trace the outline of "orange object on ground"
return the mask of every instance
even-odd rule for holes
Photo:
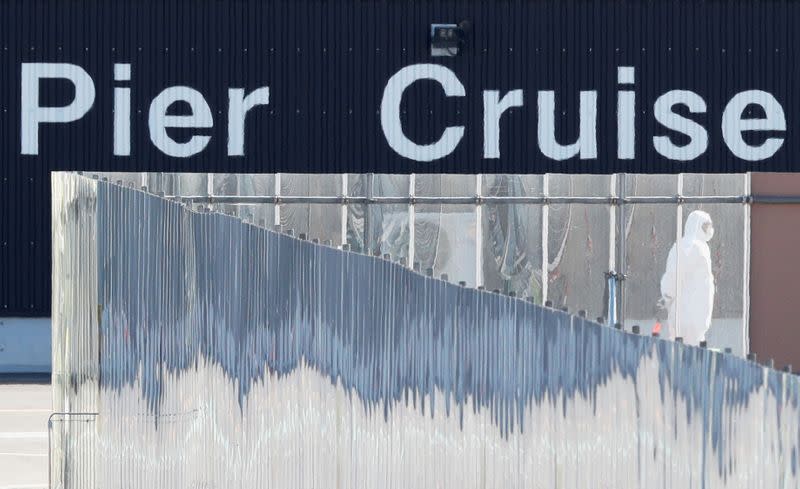
[[[661,330],[661,326],[662,327],[660,322],[656,322],[653,328],[652,333],[656,333],[660,334]]]

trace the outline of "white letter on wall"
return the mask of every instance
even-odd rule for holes
[[[39,124],[44,123],[64,123],[76,121],[85,115],[91,108],[95,99],[95,87],[92,79],[84,69],[76,65],[65,63],[22,63],[21,70],[21,153],[27,155],[37,155],[39,150]],[[50,79],[59,78],[69,80],[75,88],[75,97],[69,105],[62,107],[41,107],[39,97],[40,79]]]
[[[579,134],[578,139],[574,144],[562,145],[557,142],[555,136],[555,93],[551,91],[540,91],[538,95],[538,133],[539,147],[543,154],[549,158],[557,160],[565,160],[579,154],[581,159],[587,159],[596,158],[597,154],[596,129],[597,105],[597,91],[580,91],[579,123]]]
[[[617,155],[619,159],[635,159],[635,140],[636,136],[635,113],[635,102],[636,98],[634,90],[619,90],[618,94],[617,109]],[[635,67],[621,66],[618,70],[617,80],[619,85],[633,85],[635,82]]]
[[[695,92],[684,90],[672,90],[661,95],[654,104],[654,114],[657,121],[665,127],[672,130],[689,136],[690,142],[683,146],[674,145],[669,136],[654,136],[653,140],[656,151],[663,156],[669,159],[683,161],[695,159],[706,151],[708,144],[708,135],[706,129],[698,123],[675,113],[672,109],[676,104],[685,105],[691,113],[705,113],[707,109],[705,101]]]
[[[181,86],[174,86],[164,90],[152,101],[149,112],[149,122],[150,138],[154,145],[167,155],[175,157],[190,157],[203,150],[210,140],[210,136],[193,135],[187,143],[179,143],[170,138],[165,129],[170,128],[213,128],[213,117],[209,106],[201,93],[191,87]],[[191,106],[191,115],[166,115],[169,106],[178,101],[185,101]]]
[[[257,105],[269,105],[269,87],[260,87],[245,97],[244,93],[244,89],[239,88],[235,89],[229,89],[229,106],[228,121],[229,125],[228,136],[228,156],[244,156],[245,118],[248,111]]]
[[[761,145],[755,146],[747,144],[742,136],[742,131],[786,131],[785,115],[782,107],[772,94],[758,90],[748,90],[736,94],[728,103],[723,113],[722,120],[722,131],[725,142],[734,155],[744,160],[755,161],[770,158],[778,151],[784,142],[784,138],[767,138]],[[741,119],[746,107],[752,104],[758,105],[762,107],[765,113],[765,118],[759,119]]]
[[[508,109],[512,107],[519,107],[523,106],[523,91],[519,89],[508,92],[502,99],[499,99],[499,91],[493,90],[486,90],[483,95],[484,107],[484,158],[500,158],[500,153],[499,143],[500,135],[500,119],[503,113]]]
[[[114,132],[113,137],[114,155],[119,156],[130,156],[131,133],[130,129],[131,123],[131,92],[130,88],[122,87],[114,87]],[[114,81],[130,81],[131,77],[131,64],[114,64]]]
[[[403,157],[418,161],[430,161],[447,156],[453,151],[460,141],[464,133],[464,126],[447,127],[438,141],[428,145],[419,145],[407,138],[403,132],[400,114],[400,110],[403,93],[413,83],[420,80],[434,80],[442,86],[446,96],[465,96],[465,89],[453,72],[447,68],[436,64],[416,64],[403,68],[390,78],[385,88],[381,104],[381,124],[384,135],[391,148]]]

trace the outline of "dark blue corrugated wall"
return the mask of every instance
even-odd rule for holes
[[[106,1],[0,1],[0,273],[0,315],[48,315],[50,306],[49,171],[65,169],[248,172],[488,172],[505,173],[572,172],[735,172],[750,170],[794,171],[800,145],[793,137],[793,117],[800,112],[800,100],[792,89],[800,79],[800,68],[792,51],[800,42],[800,4],[783,2],[690,2],[376,1]],[[38,155],[21,155],[21,64],[29,62],[76,63],[92,77],[98,95],[91,110],[75,123],[42,125]],[[381,130],[379,108],[386,81],[405,65],[434,62],[452,68],[466,89],[465,97],[445,97],[434,82],[418,82],[405,93],[403,127],[409,137],[423,144],[435,141],[447,125],[464,125],[465,137],[450,156],[430,162],[413,162],[392,151]],[[788,129],[783,147],[770,159],[750,163],[735,157],[721,140],[721,112],[732,95],[748,88],[772,92],[786,111]],[[150,101],[166,87],[183,84],[201,91],[213,112],[214,128],[195,131],[213,136],[205,150],[190,158],[167,157],[152,144],[147,124]],[[709,150],[691,162],[671,162],[653,151],[652,136],[666,134],[682,145],[687,139],[658,125],[651,114],[654,99],[672,89],[693,89],[705,99],[708,112],[691,116],[708,130]],[[567,143],[576,137],[578,91],[598,90],[597,158],[551,161],[537,148],[536,90],[556,90],[558,139]],[[226,152],[228,88],[252,89],[270,86],[270,106],[253,109],[246,119],[245,157],[229,157]],[[636,71],[636,159],[617,160],[617,66],[633,66]],[[525,106],[504,114],[501,124],[500,159],[483,159],[483,92],[487,89],[524,89]],[[428,46],[430,23],[471,21],[474,25],[462,57],[430,58]],[[113,87],[132,88],[131,156],[113,157]],[[50,80],[41,83],[41,104],[56,106],[69,103],[75,93],[69,83]],[[131,82],[114,82],[113,63],[131,63]],[[170,129],[173,138],[186,141],[194,130]],[[751,133],[755,145],[766,136]]]

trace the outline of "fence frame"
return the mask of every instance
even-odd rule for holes
[[[274,204],[274,226],[280,226],[284,204],[324,204],[341,206],[342,226],[341,237],[342,243],[346,243],[348,205],[407,205],[409,236],[407,266],[413,267],[416,253],[414,241],[417,206],[426,204],[441,205],[474,205],[476,226],[475,287],[484,286],[482,242],[483,236],[482,221],[484,206],[496,204],[529,204],[542,206],[542,251],[541,264],[544,275],[548,262],[549,205],[565,204],[601,205],[609,206],[609,245],[608,272],[617,282],[616,308],[619,322],[626,321],[625,282],[628,264],[625,234],[621,229],[628,215],[628,206],[638,204],[676,204],[677,222],[677,238],[682,234],[683,206],[695,204],[740,204],[744,206],[744,254],[749,255],[750,204],[789,204],[800,205],[800,197],[755,195],[750,193],[750,173],[741,174],[745,184],[743,193],[736,195],[691,196],[683,195],[683,174],[678,174],[676,193],[665,195],[629,196],[625,194],[627,173],[611,174],[608,196],[551,196],[549,190],[550,174],[542,174],[543,195],[518,197],[484,195],[483,174],[475,174],[474,195],[453,197],[416,195],[416,174],[409,174],[408,196],[376,196],[373,192],[375,173],[366,173],[366,186],[364,195],[350,195],[348,189],[348,174],[331,175],[340,179],[340,192],[336,195],[285,195],[281,190],[281,173],[274,173],[274,191],[272,195],[214,195],[214,174],[207,174],[206,195],[165,195],[166,198],[179,200],[193,206]],[[744,285],[743,292],[744,354],[749,352],[749,309],[748,305],[750,264],[749,256],[743,256]],[[154,175],[161,182],[163,173],[142,174],[140,182],[143,186],[154,183]],[[548,280],[542,280],[542,303],[548,299]],[[365,237],[369,236],[370,214],[365,212]],[[365,252],[371,254],[370,244],[365,241]]]

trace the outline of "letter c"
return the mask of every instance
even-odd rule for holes
[[[465,89],[455,74],[448,68],[434,64],[415,64],[403,68],[390,78],[385,88],[381,104],[381,125],[385,138],[393,150],[403,157],[417,161],[430,161],[444,157],[452,153],[464,135],[464,126],[451,126],[446,128],[438,141],[428,145],[419,145],[408,139],[403,132],[400,114],[400,109],[403,93],[410,85],[419,80],[433,80],[439,83],[442,87],[446,96],[465,96]]]

